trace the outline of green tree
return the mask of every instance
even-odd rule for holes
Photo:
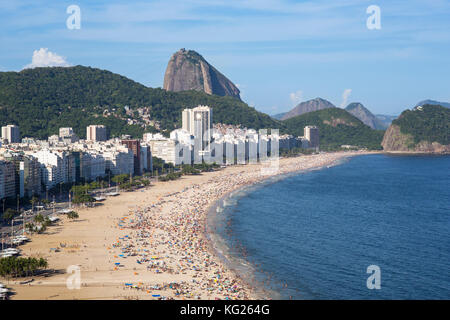
[[[121,174],[119,175],[115,175],[117,176],[112,177],[111,181],[117,184],[122,184],[129,181],[129,175],[127,174]]]
[[[77,219],[79,217],[78,213],[74,211],[71,211],[67,213],[67,217],[70,219]]]
[[[32,211],[34,211],[34,207],[38,202],[39,204],[39,198],[35,196],[34,195],[31,199],[32,209]]]
[[[91,195],[87,194],[77,194],[73,197],[75,198],[71,201],[75,204],[89,204],[94,202],[95,200]]]
[[[17,214],[18,213],[14,210],[10,208],[7,208],[3,214],[3,220],[7,222],[11,222]]]
[[[44,223],[45,220],[43,215],[42,214],[38,214],[34,217],[34,221],[37,223],[41,223],[40,224]]]

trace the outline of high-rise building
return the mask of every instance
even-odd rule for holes
[[[3,199],[4,197],[4,177],[3,170],[1,168],[1,163],[0,165],[0,199]]]
[[[127,174],[131,173],[134,169],[134,157],[132,151],[124,146],[124,150],[117,149],[109,151],[102,153],[105,160],[105,170],[110,172],[112,175],[123,174]]]
[[[2,127],[2,138],[8,141],[8,143],[19,143],[20,141],[20,134],[19,127],[15,125],[8,125]]]
[[[149,145],[144,144],[142,145],[141,146],[141,172],[151,172],[153,168],[152,156],[151,149]]]
[[[141,150],[140,141],[138,140],[122,140],[122,144],[132,151],[133,155],[134,163],[134,175],[140,175],[142,174],[141,167]]]
[[[207,150],[211,141],[212,117],[212,109],[207,106],[201,106],[191,109],[184,109],[182,113],[182,128],[188,132],[196,138],[200,143],[199,147],[201,151]]]
[[[309,147],[311,148],[315,148],[319,147],[319,129],[315,126],[305,126],[304,129],[304,136],[309,142]]]
[[[86,136],[88,141],[106,141],[107,139],[107,130],[105,126],[103,125],[91,125],[87,127],[87,136]]]
[[[41,167],[41,182],[45,185],[46,189],[50,189],[60,183],[69,182],[64,180],[67,176],[66,169],[66,161],[64,157],[64,153],[60,153],[52,151],[47,149],[43,149],[33,153],[33,156],[36,157]]]
[[[16,191],[16,177],[15,172],[16,174],[14,163],[7,161],[0,160],[0,169],[1,173],[0,175],[2,180],[0,184],[1,189],[0,193],[3,199],[9,197],[14,198],[17,196]]]
[[[26,196],[31,198],[34,195],[40,195],[41,191],[41,177],[40,164],[36,158],[30,155],[25,155],[21,153],[9,153],[4,155],[4,159],[14,164],[15,168],[15,195],[20,195],[20,197]]]

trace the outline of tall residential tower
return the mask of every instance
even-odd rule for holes
[[[318,148],[319,146],[319,129],[315,126],[305,126],[304,129],[304,136],[309,142],[309,147],[312,148]]]
[[[15,125],[8,125],[2,127],[2,138],[8,140],[8,143],[16,143],[20,142],[20,134],[19,127]]]
[[[206,150],[209,146],[211,140],[212,118],[212,110],[210,107],[201,105],[197,107],[192,109],[184,109],[182,113],[182,128],[188,132],[200,141],[200,146],[201,151]]]
[[[105,126],[103,125],[91,125],[87,127],[87,132],[86,139],[89,141],[106,141],[107,139],[107,130]]]

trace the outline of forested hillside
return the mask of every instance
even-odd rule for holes
[[[85,127],[90,124],[106,124],[114,137],[125,133],[139,138],[144,131],[155,131],[153,127],[144,128],[138,125],[128,125],[122,116],[124,105],[134,109],[141,107],[149,107],[151,119],[157,122],[161,130],[170,131],[181,125],[181,109],[195,107],[200,104],[207,105],[213,108],[213,121],[228,124],[238,124],[253,128],[278,128],[281,124],[267,115],[257,111],[238,99],[230,97],[222,97],[195,91],[170,92],[157,88],[149,88],[120,75],[104,70],[80,66],[66,68],[61,67],[26,69],[20,72],[0,72],[0,124],[19,124],[21,135],[42,138],[58,133],[58,127],[71,126],[80,137],[85,137]]]

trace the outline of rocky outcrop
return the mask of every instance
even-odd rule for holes
[[[280,120],[284,120],[300,115],[310,112],[321,110],[329,108],[335,108],[335,106],[330,102],[324,99],[320,98],[315,98],[315,99],[302,102],[290,111],[283,115],[282,119]]]
[[[201,55],[194,51],[190,50],[181,49],[172,56],[169,62],[165,73],[164,82],[164,89],[171,91],[179,91],[192,90],[203,91],[209,94],[213,94],[221,96],[231,96],[240,99],[240,91],[233,83],[205,60]]]
[[[390,152],[402,152],[425,153],[450,153],[450,145],[443,145],[437,142],[421,141],[418,143],[414,143],[414,138],[410,135],[401,133],[399,125],[392,124],[386,131],[382,141],[382,145],[384,150]]]
[[[360,103],[351,103],[344,109],[359,119],[365,124],[372,128],[372,129],[383,130],[387,128],[381,121],[366,108]]]

